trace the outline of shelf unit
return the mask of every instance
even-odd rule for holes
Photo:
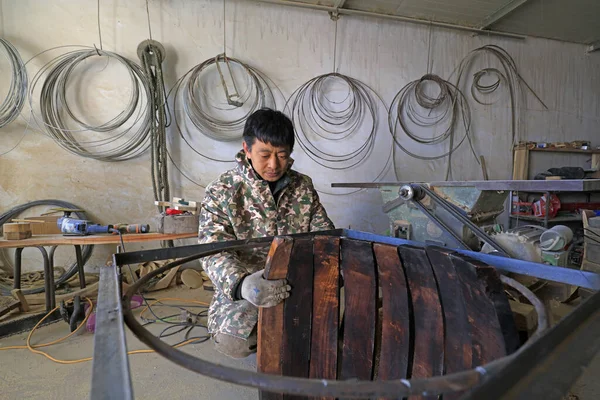
[[[513,153],[513,180],[529,180],[529,158],[531,152],[550,153],[560,153],[583,154],[591,156],[591,169],[598,171],[600,170],[600,150],[588,150],[565,148],[539,148],[535,147],[531,149],[521,145],[522,146],[515,146]]]
[[[590,192],[596,192],[600,191],[593,185],[586,185],[586,180],[581,180],[581,185],[562,185],[560,184],[567,181],[556,180],[551,182],[556,182],[557,186],[556,190],[536,190],[535,186],[540,184],[532,184],[530,189],[525,188],[518,190],[519,192],[532,193],[544,193],[547,199],[545,213],[545,217],[537,217],[533,216],[512,214],[512,210],[513,192],[517,190],[511,190],[509,201],[511,213],[509,215],[510,220],[519,220],[531,222],[542,223],[545,228],[550,224],[566,223],[571,222],[581,222],[581,216],[558,216],[554,218],[548,218],[550,200],[550,195],[554,193],[567,192],[577,192],[588,193],[588,202]],[[529,157],[532,152],[547,153],[558,153],[581,154],[591,156],[591,169],[600,171],[600,150],[588,150],[568,148],[529,148],[525,145],[515,146],[513,153],[513,180],[524,181],[529,179]],[[547,181],[530,181],[533,182],[549,182]],[[569,182],[576,182],[574,179]]]

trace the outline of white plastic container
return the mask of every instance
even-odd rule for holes
[[[547,230],[540,235],[540,246],[542,250],[549,251],[558,251],[562,250],[572,241],[573,237],[573,231],[568,227],[564,225],[557,225]]]

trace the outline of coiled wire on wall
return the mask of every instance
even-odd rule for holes
[[[0,38],[0,49],[1,47],[10,64],[11,74],[10,86],[6,97],[0,106],[0,128],[4,127],[14,120],[20,113],[24,105],[27,94],[28,78],[24,63],[18,51],[11,43],[4,39]]]
[[[470,92],[475,102],[481,105],[493,105],[498,100],[486,100],[499,89],[507,86],[510,99],[511,117],[511,140],[513,144],[516,144],[518,134],[517,129],[517,114],[520,108],[518,94],[526,89],[531,92],[540,104],[547,110],[548,108],[546,105],[519,73],[515,61],[506,50],[499,46],[495,45],[486,45],[473,50],[465,57],[461,61],[457,69],[457,75],[456,86],[461,88],[461,84],[466,81],[466,77],[471,65],[478,56],[483,55],[489,55],[500,62],[502,70],[492,67],[487,67],[477,71],[473,74],[473,78],[470,88]],[[488,84],[482,84],[482,78],[493,76],[493,80]]]
[[[286,104],[295,128],[298,144],[314,162],[324,167],[334,170],[343,170],[356,166],[365,160],[369,155],[374,146],[378,122],[378,99],[383,103],[380,97],[367,85],[356,79],[337,73],[328,73],[313,78],[302,85],[291,95]],[[347,151],[334,152],[320,148],[317,142],[322,140],[333,141],[347,141],[362,131],[368,131],[366,137],[355,146]],[[328,97],[328,81],[333,79],[348,89],[344,99],[336,100]]]
[[[52,199],[40,200],[34,201],[17,206],[5,212],[0,215],[0,227],[27,210],[39,206],[52,206],[73,209],[79,209],[79,207],[68,202]],[[77,263],[75,261],[67,270],[63,275],[55,280],[55,286],[58,287],[67,281],[77,273],[78,269]],[[93,245],[84,245],[82,249],[83,263],[87,263],[91,256],[93,251]],[[23,290],[23,294],[35,294],[44,292],[44,287],[39,288]],[[0,285],[0,294],[10,296],[12,288]],[[88,219],[85,212],[73,212],[80,219],[86,220]],[[9,274],[14,270],[10,267]]]
[[[204,146],[195,146],[191,140],[198,132],[206,138],[218,142],[232,142],[239,141],[242,137],[246,119],[254,112],[262,108],[276,108],[276,100],[272,89],[273,83],[260,71],[237,59],[229,57],[224,54],[220,54],[193,67],[178,80],[172,89],[175,112],[173,118],[178,135],[192,151],[203,158],[217,162],[230,162],[234,161],[232,157],[217,157],[204,150]],[[212,66],[216,67],[226,103],[215,103],[209,98],[200,80],[207,78],[208,69]],[[231,67],[241,69],[244,74],[247,85],[246,90],[240,94]],[[185,177],[198,186],[203,186],[187,175],[175,161],[169,151],[168,155],[176,169]],[[231,77],[231,92],[226,81],[224,72]],[[187,129],[189,122],[194,129]],[[230,112],[232,116],[226,119]]]
[[[446,180],[451,176],[451,154],[457,150],[466,139],[469,143],[473,154],[479,164],[479,159],[475,153],[470,137],[471,115],[469,107],[464,94],[453,84],[434,74],[426,74],[421,78],[411,82],[402,88],[395,97],[388,112],[388,125],[394,141],[399,148],[412,157],[429,161],[449,156],[446,174]],[[406,148],[398,138],[398,125],[405,135],[413,141],[423,145],[437,145],[449,141],[448,149],[440,154],[429,156],[418,154]],[[445,124],[446,129],[438,135],[424,136],[415,132],[414,126],[421,128],[429,132]],[[427,94],[425,85],[434,84],[438,89],[437,95],[431,96]],[[456,131],[461,123],[464,129],[463,135],[458,141],[455,135]]]
[[[148,101],[142,98],[143,92],[148,100],[151,96],[148,79],[141,68],[135,63],[116,53],[99,49],[86,47],[80,50],[73,50],[56,57],[47,63],[34,75],[29,91],[29,101],[33,111],[33,98],[36,87],[43,81],[39,99],[40,117],[33,115],[39,127],[44,130],[62,147],[68,151],[80,156],[103,161],[122,161],[137,157],[147,149],[150,144],[150,128],[153,121]],[[67,100],[67,88],[74,70],[82,63],[93,57],[106,57],[107,61],[116,60],[127,70],[131,81],[132,91],[128,104],[119,114],[107,122],[97,125],[92,125],[83,121],[74,114]],[[102,139],[80,141],[73,134],[85,132],[114,133],[110,136]],[[71,128],[74,124],[77,128]]]

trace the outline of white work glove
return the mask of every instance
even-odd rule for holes
[[[242,282],[241,291],[242,298],[247,300],[252,304],[258,307],[272,307],[278,304],[289,296],[291,288],[285,279],[273,280],[268,280],[263,277],[264,269],[247,276],[246,276]]]

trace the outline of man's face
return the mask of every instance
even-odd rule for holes
[[[253,168],[265,181],[274,182],[280,179],[287,170],[290,162],[290,150],[288,146],[282,147],[276,147],[258,140],[256,139],[250,150],[245,142],[243,142],[243,147],[248,159],[252,161]]]

